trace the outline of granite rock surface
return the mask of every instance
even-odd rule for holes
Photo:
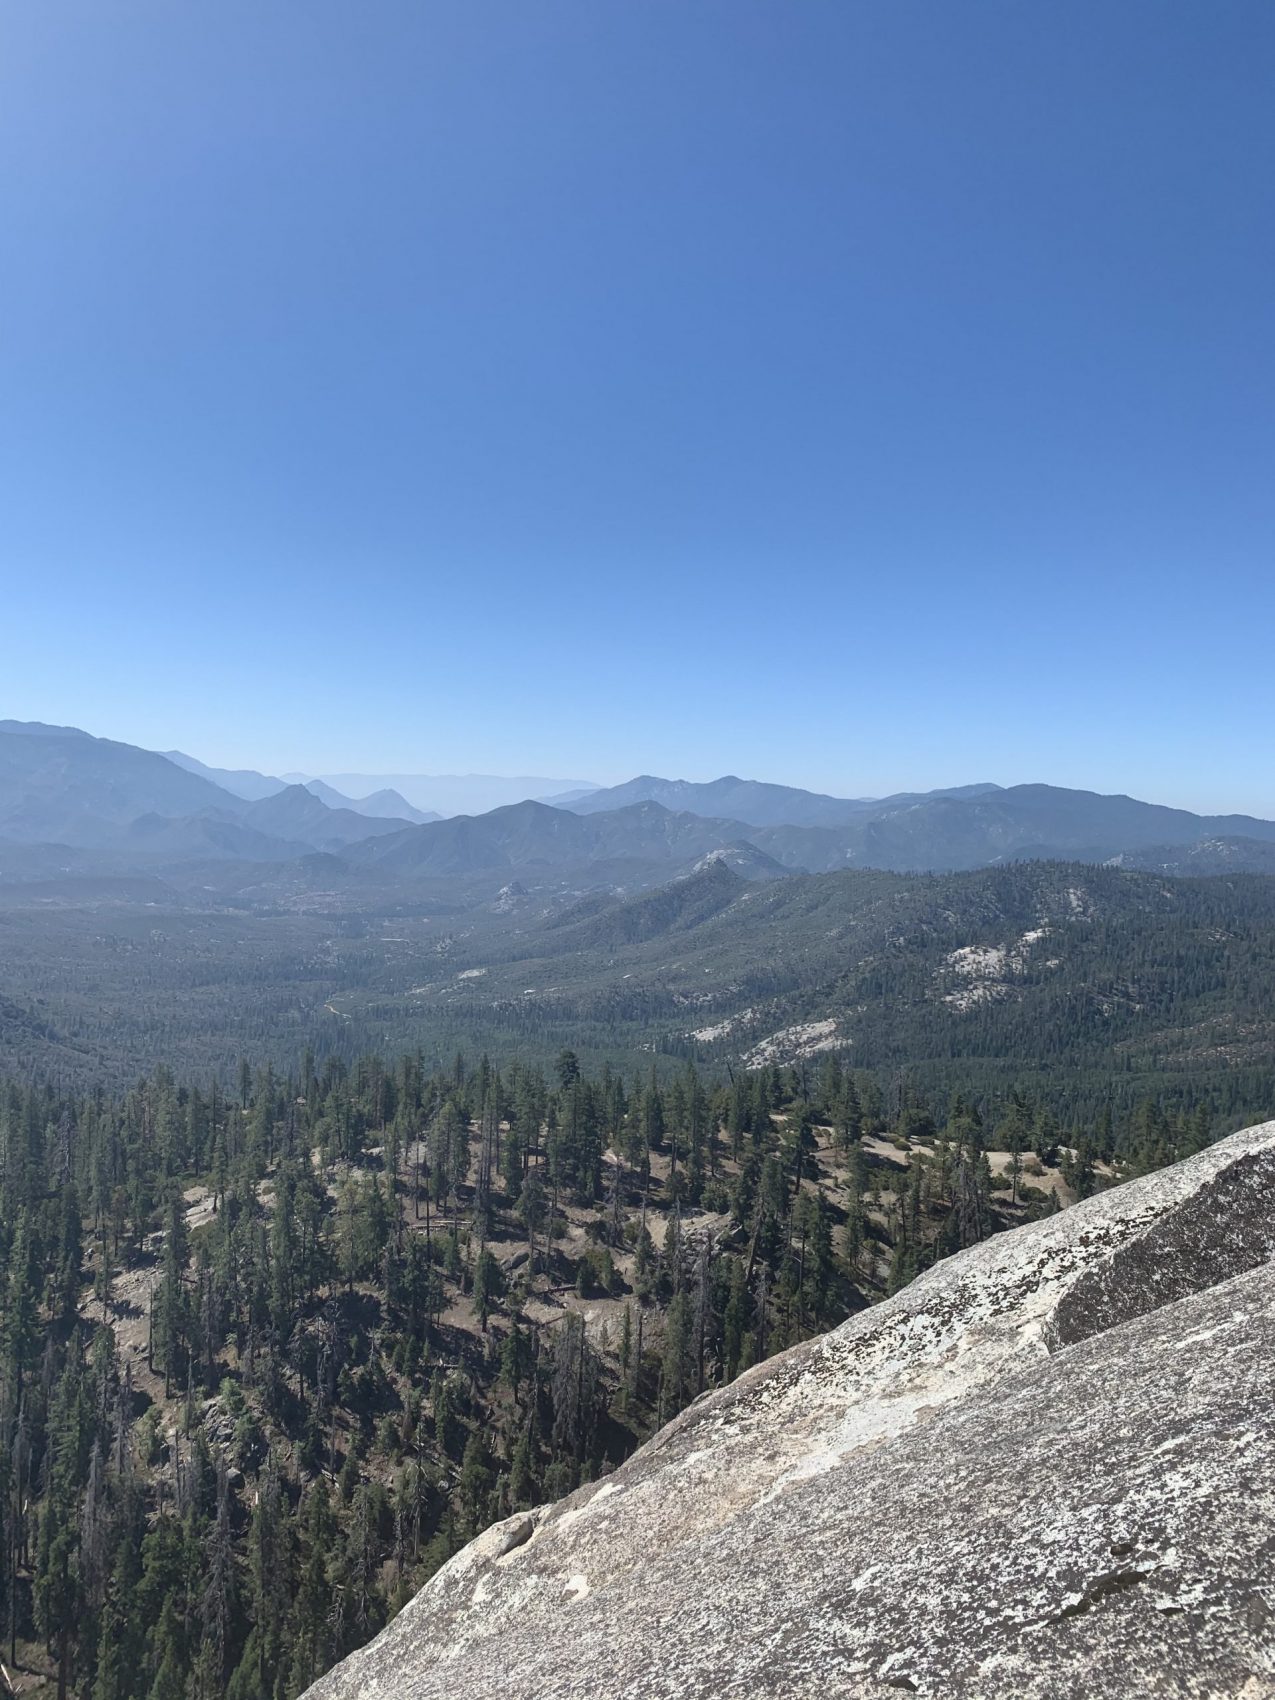
[[[1275,1121],[1232,1136],[1193,1158],[948,1259],[891,1299],[699,1400],[603,1482],[493,1527],[454,1557],[380,1636],[309,1690],[310,1700],[826,1700],[899,1694],[1026,1700],[1275,1697]]]

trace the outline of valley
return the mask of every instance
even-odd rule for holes
[[[1259,1108],[1275,1077],[1275,1026],[1266,991],[1275,972],[1275,881],[1252,875],[1180,880],[1078,864],[1030,864],[944,876],[854,872],[751,883],[720,861],[629,897],[544,876],[460,875],[418,882],[411,899],[353,882],[285,891],[226,880],[160,891],[146,883],[0,887],[0,1059],[58,1080],[127,1079],[163,1054],[175,1065],[228,1078],[245,1054],[287,1064],[301,1047],[348,1060],[370,1048],[418,1048],[432,1058],[478,1047],[498,1059],[550,1057],[569,1043],[592,1063],[673,1071],[688,1059],[717,1069],[796,1060],[832,1045],[866,1068],[899,1068],[925,1089],[1001,1092],[1009,1081],[1031,1080],[1083,1115],[1112,1093],[1125,1105],[1145,1094],[1205,1093],[1223,1118]]]

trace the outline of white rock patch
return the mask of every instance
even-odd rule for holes
[[[758,1043],[740,1059],[744,1068],[757,1068],[778,1062],[790,1063],[839,1046],[842,1042],[837,1036],[837,1023],[834,1018],[794,1025],[779,1031]]]

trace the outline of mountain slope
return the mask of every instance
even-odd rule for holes
[[[1164,874],[1173,877],[1208,877],[1233,873],[1257,873],[1275,875],[1275,841],[1224,836],[1203,838],[1187,845],[1159,845],[1123,852],[1111,859],[1114,865]]]
[[[1121,1700],[1134,1692],[1179,1698],[1270,1693],[1275,1675],[1264,1586],[1275,1529],[1275,1265],[1275,1123],[1265,1123],[1184,1161],[946,1259],[890,1299],[697,1401],[602,1482],[493,1526],[451,1559],[383,1633],[310,1689],[306,1700],[351,1700],[374,1692],[418,1700],[566,1700],[590,1693],[625,1700],[718,1700],[722,1696],[877,1696],[899,1690],[930,1697]]]
[[[209,811],[201,814],[174,819],[153,814],[140,817],[126,828],[115,841],[116,852],[126,852],[178,862],[206,858],[256,862],[281,862],[307,854],[312,847],[303,840],[286,840],[260,830],[221,811]]]
[[[145,815],[184,816],[212,808],[238,808],[238,800],[223,788],[156,753],[111,740],[93,737],[77,729],[44,727],[34,723],[2,722],[0,726],[0,836],[31,842],[61,842],[80,847],[99,847],[111,842],[116,830]]]
[[[748,840],[740,840],[710,851],[696,866],[696,872],[714,863],[719,863],[732,869],[744,878],[752,880],[768,880],[786,877],[791,870],[782,863]]]
[[[532,776],[430,774],[408,773],[374,774],[369,773],[325,773],[317,777],[348,796],[364,796],[388,789],[395,790],[419,810],[446,818],[457,815],[474,815],[565,790],[590,793],[595,787],[584,781]],[[283,777],[290,782],[307,782],[314,775],[288,774]]]
[[[565,954],[578,951],[611,951],[680,933],[689,933],[730,906],[745,890],[745,881],[715,854],[691,875],[651,891],[607,905],[578,919],[574,910],[554,919],[546,930],[553,935],[553,944]]]
[[[436,811],[418,809],[393,788],[382,788],[366,796],[352,801],[351,806],[359,813],[372,818],[387,818],[406,821],[416,824],[423,824],[441,819],[441,815]]]
[[[1134,856],[1154,847],[1200,844],[1221,839],[1275,843],[1275,823],[1244,816],[1203,816],[1130,798],[1036,784],[1006,788],[984,785],[874,800],[841,800],[791,788],[728,777],[704,784],[642,776],[626,784],[560,802],[560,806],[588,816],[643,800],[708,817],[746,822],[746,839],[788,867],[817,873],[851,865],[905,871],[957,871],[1014,859],[1080,859],[1098,861]],[[1231,851],[1228,869],[1260,865],[1260,856]],[[1224,870],[1203,850],[1184,871]]]
[[[228,770],[210,766],[182,752],[173,750],[164,753],[167,759],[186,770],[207,779],[245,801],[255,801],[275,794],[284,789],[284,781],[254,770]]]
[[[584,813],[615,809],[640,801],[655,801],[670,809],[741,821],[755,827],[841,828],[883,811],[933,799],[960,799],[994,793],[1001,788],[985,783],[921,793],[899,793],[883,799],[844,799],[789,786],[742,779],[732,775],[709,782],[691,782],[644,775],[623,784],[578,796],[567,795],[544,799],[551,804]]]
[[[952,871],[1015,858],[1077,858],[1100,861],[1149,846],[1190,844],[1206,838],[1243,836],[1275,843],[1275,823],[1244,816],[1203,816],[1130,798],[1043,785],[1023,785],[972,797],[927,799],[900,806],[894,804],[853,825],[846,839],[851,858],[857,865],[912,870]]]
[[[378,835],[395,834],[407,827],[406,822],[367,817],[347,808],[331,808],[304,785],[288,785],[282,792],[248,805],[241,810],[241,818],[248,825],[271,836],[299,842],[318,850],[339,850]]]
[[[634,878],[676,864],[688,864],[711,852],[737,842],[744,830],[739,823],[709,820],[687,813],[674,813],[655,803],[643,803],[589,817],[529,800],[479,816],[461,816],[414,828],[363,845],[350,854],[361,864],[403,876],[457,874],[500,869],[590,869],[596,880],[624,870],[627,863]]]
[[[577,813],[589,814],[620,809],[636,803],[655,802],[671,810],[745,822],[752,826],[786,825],[807,826],[842,826],[861,812],[877,806],[869,802],[839,799],[790,787],[727,776],[711,782],[700,783],[643,775],[633,780],[560,803]]]
[[[305,789],[333,809],[346,809],[369,818],[391,819],[398,823],[420,824],[441,818],[435,813],[418,810],[393,789],[385,788],[359,799],[348,797],[323,781],[316,779],[305,782]]]
[[[1188,1077],[1270,1070],[1275,1063],[1275,1024],[1267,990],[1275,975],[1275,882],[1255,876],[1179,881],[1083,865],[1025,864],[938,877],[865,870],[737,885],[733,897],[682,927],[675,944],[629,927],[625,900],[592,907],[575,934],[565,919],[474,944],[450,969],[483,967],[482,980],[453,981],[445,993],[451,1020],[502,1021],[521,1032],[532,1017],[607,1041],[725,1062],[793,1061],[824,1048],[841,1048],[865,1065],[907,1068],[914,1079],[948,1080],[956,1066],[990,1090],[1031,1072],[1075,1084],[1135,1075]]]

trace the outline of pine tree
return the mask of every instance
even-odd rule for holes
[[[665,1342],[661,1373],[660,1418],[665,1422],[682,1409],[689,1395],[691,1370],[691,1313],[689,1300],[685,1291],[678,1291],[668,1309],[665,1325]]]
[[[189,1241],[185,1223],[184,1202],[178,1183],[172,1182],[167,1205],[161,1279],[154,1309],[154,1335],[163,1362],[166,1398],[170,1393],[173,1374],[181,1368],[181,1354],[186,1334],[186,1301],[183,1283],[189,1256]]]
[[[224,1456],[219,1452],[216,1459],[216,1515],[205,1543],[205,1583],[202,1600],[202,1640],[200,1656],[201,1678],[219,1692],[226,1682],[238,1611],[238,1591],[231,1525],[229,1484]]]

